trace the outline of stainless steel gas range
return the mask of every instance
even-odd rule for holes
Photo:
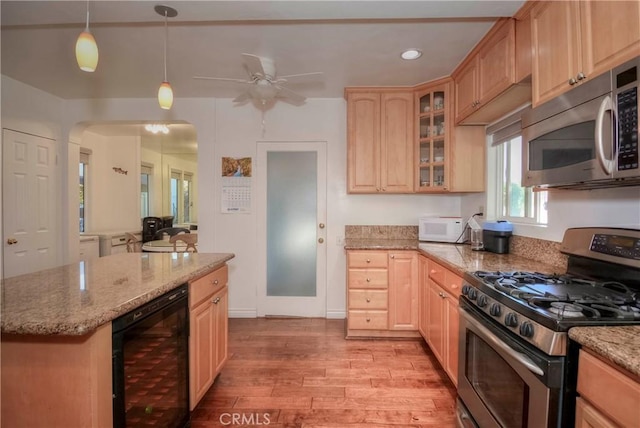
[[[568,340],[568,330],[572,327],[640,324],[640,230],[604,228],[575,228],[566,230],[560,251],[569,255],[567,273],[550,275],[533,272],[475,272],[466,274],[460,301],[460,325],[458,395],[458,425],[464,427],[567,427],[574,426],[578,347]]]

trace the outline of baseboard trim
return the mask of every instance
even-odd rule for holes
[[[229,309],[228,316],[230,318],[257,318],[257,313],[256,309]]]
[[[346,317],[346,311],[334,310],[327,310],[326,314],[326,318],[329,319],[345,319]]]

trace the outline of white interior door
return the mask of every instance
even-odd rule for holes
[[[55,213],[57,212],[56,199],[58,177],[55,164],[56,154],[56,141],[46,138],[5,129],[2,136],[3,155],[3,189],[2,193],[3,207],[3,273],[6,278],[52,267],[57,264],[58,250],[56,246],[56,230],[58,223]]]
[[[258,316],[276,315],[283,316],[326,317],[326,144],[322,142],[258,142],[256,179],[259,254]]]

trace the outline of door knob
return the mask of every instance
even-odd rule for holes
[[[14,238],[8,238],[7,240],[7,244],[10,245],[17,244],[18,242],[18,240]]]
[[[319,243],[323,243],[324,241],[324,239],[323,238],[319,238],[318,241]]]
[[[325,224],[324,223],[320,223],[319,226],[320,229],[324,229],[325,228]]]

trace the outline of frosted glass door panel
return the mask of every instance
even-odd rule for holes
[[[316,296],[316,274],[317,252],[316,236],[317,218],[317,152],[267,152],[267,296]]]

